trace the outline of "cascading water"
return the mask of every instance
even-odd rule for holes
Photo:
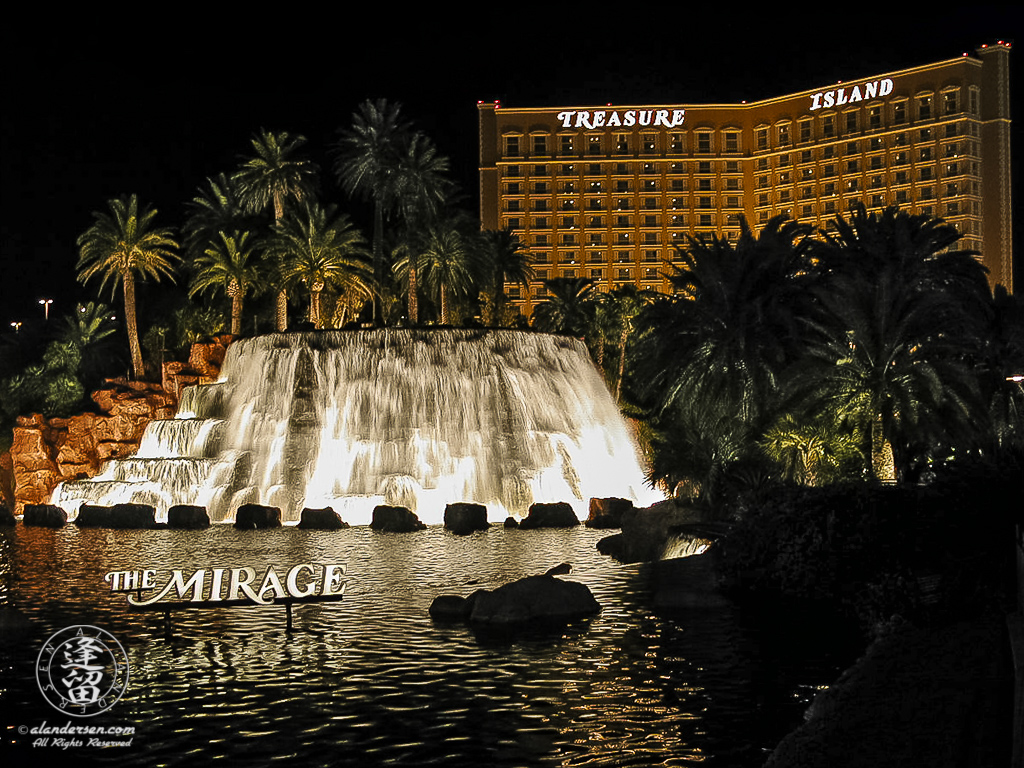
[[[634,439],[581,342],[570,338],[516,331],[382,329],[278,334],[239,341],[230,346],[219,383],[186,389],[176,419],[151,422],[135,458],[109,462],[98,477],[58,485],[52,501],[73,514],[82,503],[107,504],[133,501],[155,505],[160,519],[173,504],[206,505],[213,520],[231,519],[239,505],[252,502],[280,507],[285,521],[297,520],[302,507],[333,507],[350,524],[367,524],[376,504],[406,505],[426,523],[441,523],[446,503],[466,500],[487,505],[491,521],[524,515],[532,502],[567,501],[584,517],[590,497],[618,496],[646,506],[662,497],[645,483]]]

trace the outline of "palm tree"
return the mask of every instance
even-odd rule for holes
[[[936,219],[910,214],[894,208],[870,214],[861,206],[852,209],[849,220],[839,217],[824,244],[813,251],[822,279],[815,291],[817,312],[806,322],[811,331],[808,357],[795,377],[794,394],[803,401],[856,425],[869,445],[873,477],[889,481],[896,479],[897,467],[908,469],[912,459],[939,444],[973,446],[986,427],[974,363],[983,346],[991,303],[985,269],[970,252],[949,249],[961,237],[954,228]]]
[[[440,308],[440,324],[449,325],[452,299],[471,295],[478,282],[479,272],[477,257],[478,253],[469,239],[455,225],[445,225],[430,229],[419,251],[418,262],[424,288],[430,293]]]
[[[95,277],[101,278],[100,291],[110,282],[112,295],[120,282],[124,292],[125,319],[131,357],[133,375],[137,380],[143,376],[144,370],[138,333],[136,309],[136,280],[150,278],[158,282],[164,276],[173,282],[175,265],[180,259],[176,252],[178,248],[171,229],[153,227],[156,209],[140,209],[137,197],[133,195],[109,200],[110,213],[94,212],[94,224],[78,238],[79,258],[77,265],[77,280],[83,284]]]
[[[206,180],[205,186],[199,188],[195,197],[187,204],[188,214],[183,229],[183,244],[186,255],[193,259],[201,257],[212,242],[219,242],[221,232],[255,231],[257,227],[256,217],[246,210],[238,191],[238,185],[235,179],[222,173]]]
[[[780,217],[770,221],[756,237],[743,220],[740,237],[735,244],[720,238],[691,240],[688,248],[679,254],[683,264],[670,275],[676,294],[645,306],[635,319],[633,395],[648,415],[653,427],[671,440],[694,428],[715,431],[699,436],[687,436],[701,460],[691,464],[703,477],[702,487],[706,492],[725,469],[721,462],[737,462],[745,457],[739,449],[750,444],[771,422],[781,374],[791,358],[797,312],[806,290],[808,228]],[[671,478],[677,475],[663,460],[655,463]]]
[[[615,393],[616,402],[621,401],[622,386],[625,374],[625,366],[628,341],[634,331],[636,319],[644,307],[654,301],[658,295],[654,292],[640,289],[631,284],[618,287],[602,297],[606,310],[607,324],[613,329],[617,329],[617,339],[619,351]]]
[[[250,232],[219,232],[217,240],[209,243],[202,255],[194,260],[195,273],[190,286],[189,297],[208,291],[224,291],[231,299],[231,334],[236,337],[241,336],[244,296],[261,285],[264,275],[257,262],[257,249],[254,235]]]
[[[278,226],[269,247],[281,266],[279,276],[285,286],[292,287],[303,283],[310,292],[309,322],[319,329],[323,327],[323,314],[321,306],[321,294],[326,287],[331,286],[342,291],[371,297],[372,278],[366,260],[365,240],[351,223],[347,215],[337,213],[334,206],[322,207],[315,203],[307,203],[297,210],[290,211]]]
[[[318,170],[314,163],[295,156],[306,140],[301,136],[291,136],[287,132],[273,133],[263,129],[252,139],[254,155],[247,160],[233,178],[241,204],[248,212],[260,212],[272,206],[275,224],[281,222],[288,202],[298,202],[308,199],[314,194]],[[287,292],[281,289],[277,299],[277,331],[284,331],[287,327]]]
[[[550,295],[545,300],[536,306],[533,313],[533,326],[538,330],[550,333],[563,333],[581,337],[586,335],[592,323],[593,315],[593,280],[580,277],[558,277],[543,281]]]
[[[354,114],[351,130],[342,131],[336,147],[335,171],[344,190],[351,195],[361,195],[372,200],[374,209],[374,222],[372,244],[374,280],[383,283],[383,233],[385,216],[394,206],[400,194],[399,169],[403,152],[411,132],[411,126],[401,118],[399,104],[380,99],[376,101],[366,100]],[[374,321],[380,323],[380,302],[374,299]]]
[[[518,236],[508,229],[500,230],[485,230],[480,234],[485,261],[491,272],[489,278],[492,293],[491,320],[494,325],[500,325],[503,319],[506,301],[505,284],[510,283],[520,284],[526,291],[535,274],[532,265],[532,257],[525,249]]]

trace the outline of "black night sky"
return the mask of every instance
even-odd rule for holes
[[[822,12],[762,18],[697,17],[680,6],[675,19],[664,9],[650,25],[638,17],[614,19],[625,10],[618,4],[602,25],[597,7],[512,6],[460,16],[404,16],[400,24],[383,12],[364,19],[319,17],[306,8],[304,18],[247,18],[244,27],[194,18],[120,24],[90,17],[86,24],[103,28],[92,35],[76,27],[65,39],[34,25],[10,25],[4,30],[0,226],[0,333],[10,333],[10,320],[42,321],[41,297],[55,298],[53,313],[60,316],[94,293],[74,283],[75,240],[111,197],[132,192],[159,209],[158,224],[179,226],[188,201],[208,176],[233,170],[260,127],[306,135],[310,156],[323,168],[323,199],[349,206],[333,181],[327,150],[362,100],[382,97],[402,103],[404,114],[434,138],[464,189],[467,209],[476,212],[477,101],[498,99],[511,106],[672,103],[727,103],[759,99],[955,57],[986,43],[1013,39],[1022,17],[1005,5],[974,5],[925,19],[909,12],[861,12],[824,21]],[[1020,53],[1012,53],[1015,92],[1019,93]],[[1014,140],[1016,157],[1024,150],[1017,127]]]

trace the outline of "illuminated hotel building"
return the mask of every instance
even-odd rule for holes
[[[743,104],[511,108],[495,103],[479,103],[481,222],[486,229],[510,228],[533,255],[536,277],[528,292],[510,284],[508,294],[527,316],[546,293],[542,280],[561,276],[590,278],[605,292],[625,283],[666,292],[671,288],[664,274],[688,235],[739,237],[741,214],[756,231],[781,212],[821,229],[858,199],[871,210],[890,205],[947,220],[965,236],[956,246],[979,251],[992,281],[1012,289],[1009,44],[981,47],[977,54]]]

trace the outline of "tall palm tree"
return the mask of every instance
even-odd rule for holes
[[[265,276],[259,266],[256,239],[252,232],[219,232],[217,240],[209,243],[202,255],[195,259],[193,266],[195,273],[190,285],[189,297],[209,291],[224,291],[231,299],[231,335],[238,337],[242,332],[242,317],[245,295],[251,291],[258,290]]]
[[[239,194],[237,180],[222,173],[207,179],[187,205],[188,213],[182,231],[184,252],[191,260],[202,256],[211,242],[220,242],[220,232],[254,231],[258,228],[257,217],[246,209]]]
[[[628,341],[634,331],[636,319],[645,306],[653,302],[658,295],[652,291],[642,290],[633,285],[625,285],[616,288],[609,293],[603,295],[603,302],[607,310],[607,323],[612,329],[617,330],[617,340],[619,351],[615,392],[616,402],[621,401],[622,386],[624,381]]]
[[[481,232],[481,240],[485,261],[490,271],[489,279],[492,295],[492,322],[496,325],[501,324],[507,299],[505,291],[505,283],[515,283],[527,290],[535,274],[532,265],[532,258],[517,235],[507,228],[500,230],[485,230]]]
[[[252,140],[253,155],[246,160],[233,178],[239,198],[245,209],[250,212],[261,212],[272,206],[275,225],[282,220],[288,203],[308,200],[315,192],[318,170],[315,164],[298,156],[299,151],[306,141],[301,135],[292,136],[286,132],[273,133],[262,128]],[[287,327],[287,294],[285,290],[280,290],[277,299],[277,331],[284,331]]]
[[[533,326],[538,330],[550,333],[564,333],[582,337],[586,335],[593,319],[594,281],[588,278],[576,277],[558,277],[543,281],[550,295],[533,309]]]
[[[79,256],[77,267],[77,280],[84,284],[96,277],[100,278],[100,291],[110,282],[112,296],[119,283],[124,291],[125,320],[131,358],[133,376],[138,380],[144,375],[144,369],[137,325],[136,300],[136,281],[150,278],[158,282],[164,276],[173,282],[175,266],[180,259],[177,253],[178,245],[170,228],[158,228],[153,225],[156,209],[140,208],[137,197],[133,194],[108,201],[110,213],[94,212],[94,224],[78,238]]]
[[[372,201],[374,213],[372,245],[374,279],[379,283],[383,283],[384,218],[394,206],[400,194],[399,169],[404,148],[412,132],[411,125],[402,118],[400,104],[380,100],[366,100],[354,114],[351,128],[341,132],[335,150],[335,171],[344,190],[351,195],[360,195]],[[374,321],[379,323],[381,319],[380,302],[374,299]]]
[[[986,426],[974,363],[983,346],[991,304],[985,269],[970,252],[950,249],[961,236],[955,229],[939,220],[890,208],[876,214],[860,206],[853,209],[849,219],[836,218],[833,232],[813,254],[822,278],[815,291],[817,312],[806,322],[811,331],[808,359],[795,378],[797,397],[858,426],[871,448],[871,470],[877,480],[896,480],[898,467],[906,471],[913,457],[936,445],[974,445]]]
[[[636,318],[632,395],[646,412],[655,429],[672,436],[694,428],[716,431],[690,439],[702,460],[692,465],[704,475],[703,490],[707,491],[725,467],[715,462],[735,462],[743,459],[742,450],[771,423],[782,372],[791,358],[798,311],[806,293],[808,227],[780,217],[769,222],[756,237],[744,221],[736,244],[720,238],[694,239],[680,255],[683,264],[670,275],[675,294],[646,306]],[[655,463],[671,478],[677,473],[662,462]]]
[[[441,325],[448,325],[451,321],[451,305],[454,299],[472,295],[479,280],[478,252],[469,238],[457,227],[450,224],[432,228],[428,233],[420,249],[419,260],[423,286],[439,307]]]
[[[369,298],[372,293],[372,276],[367,264],[365,242],[362,235],[351,223],[347,215],[337,213],[335,206],[324,207],[311,202],[288,212],[277,226],[275,234],[268,247],[281,265],[279,276],[285,286],[292,287],[304,284],[310,293],[309,321],[317,328],[323,328],[323,314],[321,304],[321,293],[329,286],[340,290]]]

